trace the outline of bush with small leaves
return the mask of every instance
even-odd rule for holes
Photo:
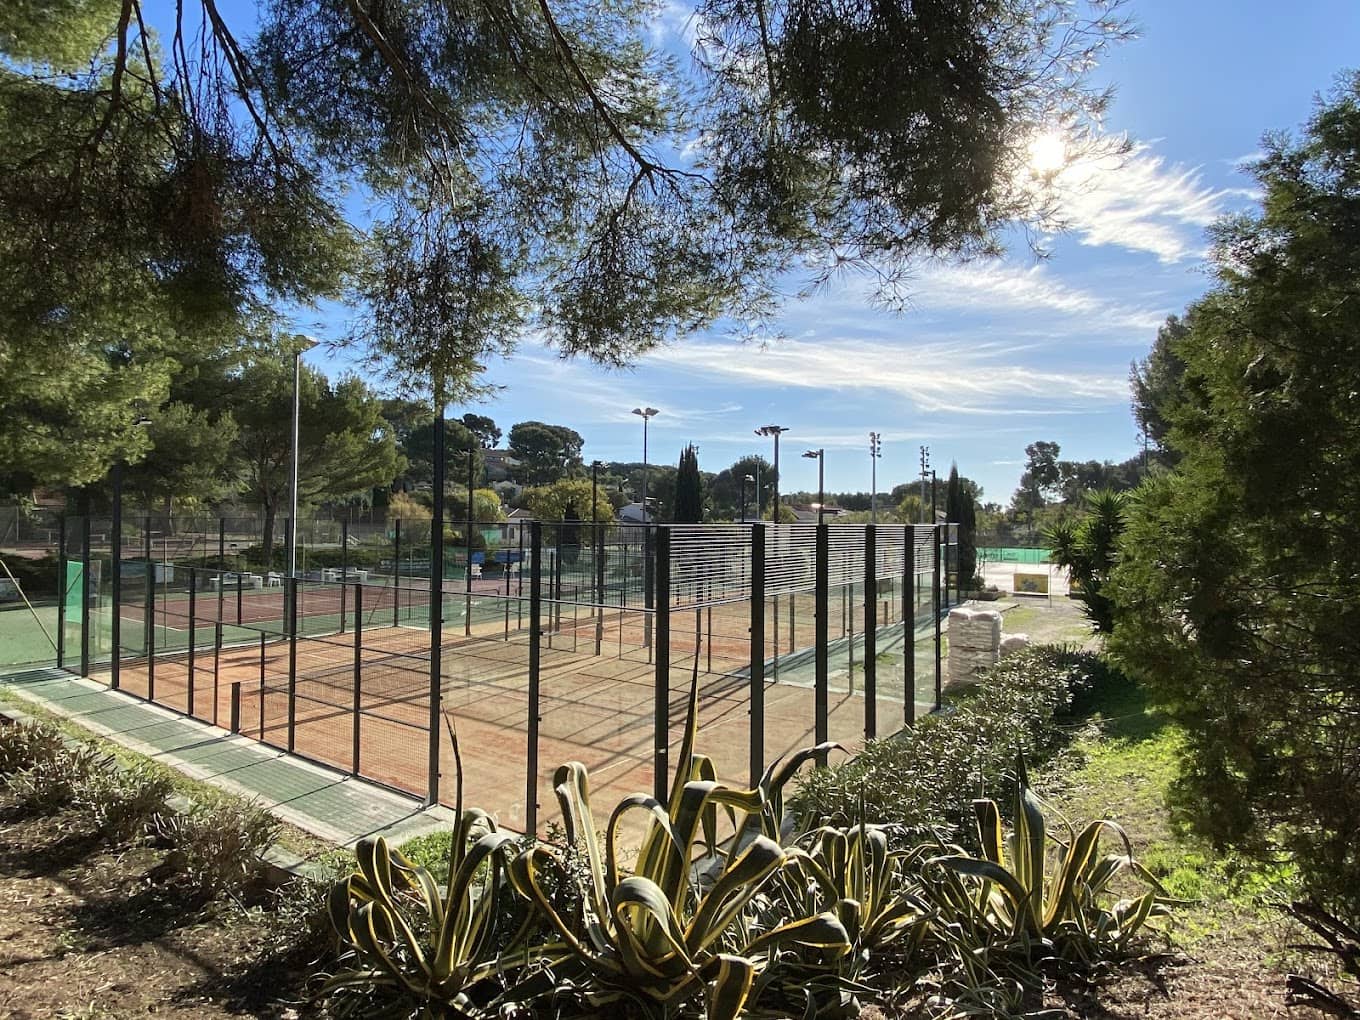
[[[72,805],[90,817],[101,834],[112,843],[120,843],[139,838],[154,830],[158,819],[166,813],[166,802],[173,792],[173,784],[164,772],[141,763],[125,769],[102,768],[92,771],[73,791]]]
[[[15,808],[23,813],[49,814],[77,805],[78,794],[96,774],[115,771],[113,757],[86,743],[70,747],[65,746],[49,757],[39,757],[30,765],[10,777],[8,785],[15,798]]]
[[[844,818],[846,806],[863,802],[865,822],[902,826],[922,837],[935,833],[953,842],[971,839],[972,799],[1003,787],[1018,750],[1034,761],[1045,759],[1065,738],[1060,723],[1093,686],[1117,680],[1099,656],[1054,646],[1035,646],[1005,658],[985,674],[977,689],[956,701],[951,710],[926,717],[898,737],[870,742],[858,756],[834,767],[805,774],[793,802],[799,815],[812,818]]]
[[[54,759],[65,752],[65,742],[60,730],[45,723],[20,722],[0,724],[0,784],[9,784],[18,773]]]
[[[157,818],[157,832],[182,853],[183,873],[193,888],[206,897],[221,895],[237,896],[257,882],[261,870],[260,855],[276,841],[282,823],[266,810],[253,803],[224,800],[213,804],[199,804],[187,813],[166,813]]]

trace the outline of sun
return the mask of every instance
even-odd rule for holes
[[[1037,135],[1029,142],[1029,166],[1036,175],[1045,176],[1054,174],[1066,167],[1068,155],[1066,139],[1060,131],[1050,130]]]

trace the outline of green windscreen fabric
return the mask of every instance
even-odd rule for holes
[[[63,598],[65,605],[65,615],[68,623],[82,623],[84,609],[82,596],[84,572],[84,564],[78,561],[68,561],[66,563],[66,574],[63,587]]]

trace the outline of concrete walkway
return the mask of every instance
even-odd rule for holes
[[[428,832],[452,826],[452,812],[444,808],[423,809],[419,801],[285,753],[55,668],[46,668],[0,673],[0,688],[74,722],[96,734],[234,794],[253,799],[280,818],[324,840],[348,847],[364,836],[381,834],[398,843]]]

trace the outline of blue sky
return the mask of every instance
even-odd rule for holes
[[[761,348],[704,333],[646,358],[632,370],[610,372],[526,342],[514,357],[491,366],[488,380],[503,387],[497,398],[475,408],[508,429],[516,420],[535,419],[569,425],[584,435],[587,459],[640,460],[642,422],[629,411],[642,403],[661,409],[650,430],[651,461],[674,463],[686,442],[699,444],[701,468],[716,472],[747,452],[770,456],[770,443],[751,432],[769,421],[789,427],[782,446],[785,491],[816,486],[816,464],[796,456],[808,447],[825,447],[828,490],[869,489],[868,432],[882,434],[879,489],[916,477],[919,445],[927,444],[942,476],[951,461],[984,486],[984,499],[1007,503],[1020,474],[1025,444],[1041,439],[1059,442],[1065,458],[1123,460],[1136,450],[1126,384],[1130,361],[1145,355],[1159,324],[1207,289],[1204,228],[1219,215],[1251,206],[1253,181],[1238,170],[1269,129],[1296,129],[1342,69],[1360,64],[1360,4],[1353,0],[1306,0],[1289,4],[1257,0],[1134,0],[1129,7],[1140,37],[1109,53],[1096,78],[1118,88],[1105,128],[1129,136],[1135,147],[1118,168],[1069,170],[1064,211],[1073,229],[1048,241],[1051,258],[1038,264],[1023,244],[1005,260],[961,267],[930,266],[917,275],[905,314],[875,310],[863,282],[851,278],[810,300],[789,301],[781,327],[789,339]],[[676,34],[685,10],[675,5],[657,31]],[[339,363],[318,349],[307,360],[334,372]]]

